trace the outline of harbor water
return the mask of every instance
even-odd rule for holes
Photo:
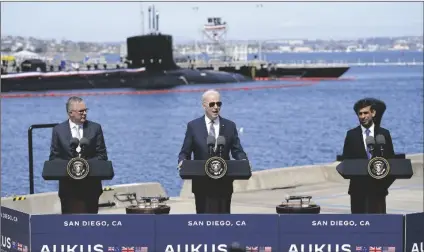
[[[222,116],[236,122],[242,144],[250,159],[254,170],[331,162],[342,150],[344,138],[347,130],[359,124],[353,109],[354,101],[364,97],[373,97],[383,100],[388,106],[381,125],[390,130],[396,152],[405,153],[423,153],[423,66],[352,67],[343,77],[354,77],[354,80],[321,81],[308,86],[301,86],[306,81],[293,81],[257,82],[225,85],[230,88],[241,87],[247,88],[222,91]],[[167,93],[135,95],[103,95],[83,96],[90,110],[88,115],[88,119],[101,123],[104,133],[109,159],[113,161],[116,176],[112,181],[105,181],[103,185],[156,181],[162,183],[170,196],[178,195],[182,182],[177,173],[177,157],[183,141],[187,122],[202,115],[201,98],[202,92],[171,92]],[[28,170],[28,147],[27,132],[30,124],[57,123],[66,120],[65,103],[68,97],[53,97],[16,98],[2,98],[1,103],[1,196],[25,194],[29,193]],[[38,129],[33,132],[34,144],[35,192],[57,191],[57,182],[45,182],[41,176],[43,162],[48,159],[51,136],[51,129]],[[179,90],[218,88],[224,85],[178,86]],[[249,89],[249,87],[290,85],[296,85],[282,88]],[[78,89],[71,92],[78,94]]]

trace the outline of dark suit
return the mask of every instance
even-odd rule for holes
[[[102,185],[100,180],[83,180],[77,181],[65,179],[60,181],[59,182],[59,196],[61,200],[62,208],[62,213],[98,213],[98,200],[102,192]],[[83,125],[83,137],[89,140],[89,144],[85,149],[85,159],[94,159],[107,160],[108,158],[102,129],[100,124],[90,121],[86,121]],[[72,137],[69,121],[68,120],[57,125],[53,128],[52,137],[49,160],[59,159],[66,160],[73,158],[70,146],[70,141]]]
[[[233,179],[224,178],[215,180],[205,177],[205,178],[192,180],[192,191],[195,195],[196,207],[196,213],[230,213],[231,198],[233,191]],[[193,152],[194,155],[194,160],[206,160],[211,157],[208,151],[207,140],[208,133],[205,120],[205,115],[188,123],[183,145],[179,154],[179,158],[178,163],[182,160],[190,160]],[[226,160],[230,160],[230,151],[232,158],[238,160],[247,159],[247,156],[242,147],[240,141],[235,123],[220,116],[220,126],[219,135],[225,137],[226,143],[222,153],[222,158]]]
[[[386,203],[385,199],[388,194],[388,189],[394,181],[393,179],[388,179],[376,180],[370,177],[355,179],[351,179],[348,192],[351,197],[351,213],[386,213]],[[367,153],[365,148],[361,126],[355,128],[348,131],[346,135],[343,151],[343,159],[368,159]],[[387,159],[394,157],[394,150],[391,136],[389,130],[375,126],[374,131],[374,137],[381,133],[385,137],[386,143],[384,147],[384,157]]]

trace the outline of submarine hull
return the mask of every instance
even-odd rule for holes
[[[180,69],[168,71],[164,73],[150,74],[143,78],[131,84],[131,87],[137,89],[160,89],[171,88],[182,85],[199,84],[211,84],[228,83],[232,83],[252,81],[252,79],[238,74],[226,73],[210,71],[203,71],[188,69]]]
[[[98,76],[90,75],[47,77],[48,78],[38,77],[12,78],[2,79],[1,88],[2,93],[10,92],[35,91],[70,90],[103,89],[128,88],[152,90],[157,89],[169,89],[180,85],[197,84],[235,83],[240,82],[253,81],[248,77],[239,74],[213,71],[203,71],[188,69],[178,69],[176,70],[165,71],[161,73],[150,73],[146,72],[134,73],[122,73],[102,74]]]
[[[60,75],[56,76],[42,76],[44,75],[25,76],[21,78],[2,78],[1,83],[1,92],[39,91],[68,90],[79,89],[83,90],[88,89],[100,89],[123,88],[131,88],[133,84],[144,78],[146,74],[142,72],[110,72],[112,73],[90,74],[79,74],[64,76]]]

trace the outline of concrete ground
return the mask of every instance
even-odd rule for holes
[[[321,213],[338,214],[350,213],[350,200],[347,194],[348,181],[343,179],[337,172],[335,168],[338,162],[327,164],[273,169],[255,172],[248,181],[238,181],[234,183],[235,193],[233,194],[232,209],[232,214],[275,214],[277,205],[284,201],[287,195],[307,195],[312,196],[312,201],[321,206]],[[424,212],[423,205],[424,196],[423,191],[423,154],[416,154],[406,156],[411,160],[414,172],[412,179],[398,180],[391,186],[387,200],[387,212],[393,214],[404,214],[416,212]],[[166,196],[166,192],[159,183],[143,183],[139,184],[118,185],[106,189],[100,199],[99,203],[115,202],[117,206],[100,208],[100,214],[125,214],[125,207],[131,203],[118,201],[115,195],[125,193],[135,193],[139,196]],[[11,208],[24,212],[34,214],[49,214],[60,213],[60,203],[56,192],[31,195],[26,195],[19,197],[2,198],[2,205]],[[179,197],[171,198],[167,203],[171,208],[171,214],[195,214],[194,200],[191,191],[191,181],[185,181]]]
[[[347,183],[333,183],[326,183],[289,189],[264,190],[234,193],[232,203],[232,214],[276,214],[276,206],[284,201],[286,195],[309,195],[313,197],[312,201],[321,206],[321,213],[334,214],[344,214],[350,213],[350,199],[347,193]],[[387,212],[394,214],[403,214],[417,212],[423,212],[423,182],[422,177],[409,180],[397,181],[392,185],[387,201]],[[171,214],[195,214],[194,198],[171,198],[167,203],[171,208]],[[103,209],[101,213],[110,214],[125,213],[125,208],[115,208],[111,209]]]

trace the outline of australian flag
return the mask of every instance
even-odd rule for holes
[[[364,246],[356,246],[355,251],[358,252],[369,252],[368,247]]]

